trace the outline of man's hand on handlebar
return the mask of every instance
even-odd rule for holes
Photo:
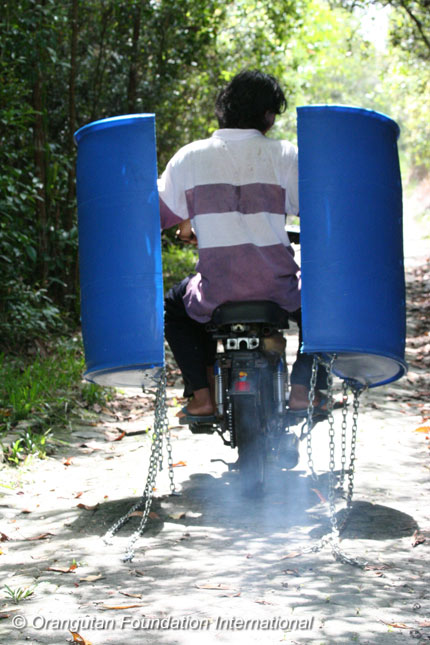
[[[191,224],[191,220],[186,220],[178,225],[178,228],[176,232],[176,237],[185,243],[191,244],[197,246],[197,238]]]

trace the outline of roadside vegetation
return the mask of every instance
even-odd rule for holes
[[[428,183],[430,160],[430,125],[427,108],[430,98],[430,24],[427,0],[339,0],[332,2],[321,0],[183,0],[180,12],[175,1],[142,2],[138,0],[71,0],[61,3],[50,0],[0,0],[0,343],[0,439],[6,464],[20,464],[32,453],[43,457],[55,448],[56,429],[68,427],[74,408],[104,402],[113,392],[82,382],[84,362],[79,327],[79,288],[74,131],[92,120],[128,113],[153,112],[156,116],[159,172],[179,146],[211,133],[216,127],[212,106],[217,89],[243,67],[259,68],[278,77],[285,88],[290,109],[278,120],[272,136],[295,139],[295,106],[316,103],[349,104],[382,111],[398,121],[402,129],[400,148],[405,182]],[[177,243],[172,232],[163,234],[163,260],[165,289],[193,270],[196,252]],[[429,208],[422,213],[423,225],[430,220]]]

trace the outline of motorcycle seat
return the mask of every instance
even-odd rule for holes
[[[288,312],[272,301],[262,300],[256,300],[254,301],[247,301],[227,302],[217,307],[212,314],[211,323],[215,325],[220,325],[240,323],[267,323],[279,329],[286,329],[289,327],[288,320]]]

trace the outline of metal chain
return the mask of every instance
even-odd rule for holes
[[[319,552],[329,543],[334,558],[342,563],[361,568],[365,568],[368,562],[363,562],[356,558],[347,555],[341,550],[339,536],[347,521],[351,510],[354,482],[354,468],[359,402],[359,396],[363,390],[356,386],[353,388],[354,396],[354,407],[350,462],[348,473],[349,480],[346,512],[341,525],[338,525],[336,514],[336,498],[335,447],[335,436],[333,412],[333,366],[336,356],[332,355],[328,363],[323,363],[327,370],[327,405],[329,429],[329,488],[328,501],[331,532],[320,539],[317,544],[302,550],[303,553]],[[342,459],[343,477],[341,472],[342,484],[344,478],[346,459],[346,408],[348,383],[343,385],[344,405],[342,427]],[[308,432],[310,415],[313,411],[313,404],[316,381],[316,375],[314,375],[315,359],[314,359],[311,383],[311,390],[309,395],[310,403],[308,409]],[[317,477],[313,468],[312,452],[309,432],[307,436],[308,464],[313,477]]]
[[[350,462],[348,476],[348,485],[347,508],[350,509],[352,500],[354,485],[355,464],[356,454],[356,447],[358,423],[359,407],[360,402],[359,397],[363,390],[354,389],[353,414],[353,418],[351,442]]]
[[[341,471],[339,477],[338,484],[340,489],[343,489],[345,476],[346,454],[346,441],[347,429],[348,397],[348,383],[344,379],[342,383],[343,405],[342,410],[341,440]]]
[[[138,539],[144,532],[152,503],[153,494],[158,470],[162,468],[162,448],[164,435],[166,438],[169,470],[170,486],[171,493],[175,494],[175,488],[173,478],[173,469],[171,449],[170,434],[168,428],[168,423],[166,403],[166,376],[165,369],[162,369],[156,392],[153,433],[151,439],[152,443],[147,478],[143,494],[140,500],[131,507],[127,513],[123,516],[108,530],[103,539],[105,543],[109,544],[112,537],[130,518],[136,511],[143,509],[142,517],[138,528],[132,535],[129,540],[123,560],[124,562],[133,560],[134,555],[134,545]]]
[[[317,355],[314,355],[313,359],[309,393],[308,398],[309,401],[307,411],[307,418],[305,424],[307,427],[307,433],[306,437],[307,445],[308,468],[311,475],[314,480],[318,479],[314,469],[312,453],[312,442],[311,431],[313,427],[313,420],[314,402],[316,390],[317,373],[319,360]]]

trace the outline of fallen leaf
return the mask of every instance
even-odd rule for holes
[[[104,576],[101,574],[95,574],[82,578],[80,578],[80,582],[94,582],[101,579],[104,579]]]
[[[0,533],[0,542],[9,541],[10,539],[7,535],[1,532]]]
[[[34,537],[30,537],[25,539],[28,541],[34,541],[38,540],[45,539],[50,536],[52,536],[55,534],[48,532],[46,532]]]
[[[378,618],[379,621],[388,626],[391,627],[402,629],[414,629],[410,626],[405,625],[407,624],[402,623],[398,623],[396,622],[392,623],[385,621],[382,619]]]
[[[326,503],[327,501],[326,499],[318,489],[314,488],[310,489],[316,494],[322,503]]]
[[[143,511],[139,511],[137,510],[131,513],[130,513],[129,517],[142,517],[143,515]]]
[[[425,434],[430,433],[430,426],[421,426],[417,428],[416,427],[415,432],[427,433]]]
[[[99,505],[98,503],[94,505],[89,505],[82,503],[80,503],[76,506],[79,508],[90,511],[97,509]]]
[[[152,511],[150,513],[149,511],[148,517],[151,519],[160,519],[160,517],[156,512]]]
[[[137,604],[123,605],[117,605],[113,606],[107,605],[102,605],[101,604],[100,609],[109,610],[121,610],[140,607],[144,607],[146,605],[143,603],[135,603]]]
[[[172,467],[180,467],[187,466],[186,462],[182,461],[178,461],[180,462],[177,462],[173,464],[172,463]]]
[[[135,594],[123,591],[118,591],[123,595],[129,597],[140,599],[142,598],[142,594]]]
[[[411,629],[411,627],[403,623],[386,623],[388,626],[401,629]]]
[[[92,642],[87,640],[78,633],[69,630],[72,635],[73,639],[73,642],[75,642],[79,644],[80,645],[92,645]]]
[[[115,433],[105,432],[105,436],[106,440],[111,442],[120,441],[127,434],[123,431],[118,433],[118,432]]]
[[[64,460],[63,461],[63,465],[68,466],[72,465],[73,461],[72,457],[70,457]]]
[[[291,552],[280,558],[281,561],[285,559],[288,559],[297,557],[302,555],[302,553],[301,551],[297,551],[295,552]]]
[[[73,563],[68,567],[55,567],[55,566],[46,568],[49,571],[51,571],[63,573],[67,573],[74,572],[77,567],[77,563]]]
[[[79,498],[83,495],[83,491],[79,492],[75,495],[75,498]]]

